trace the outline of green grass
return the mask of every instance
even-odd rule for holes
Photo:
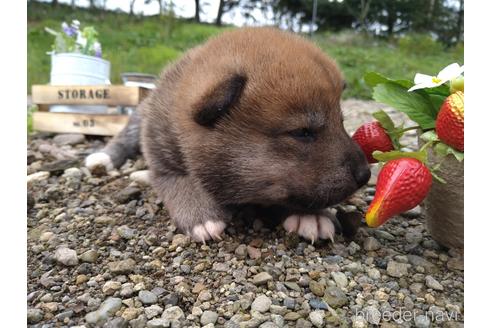
[[[28,91],[32,84],[44,84],[49,82],[50,57],[45,53],[51,49],[52,36],[44,31],[44,27],[58,29],[62,21],[80,20],[83,25],[93,25],[99,32],[99,38],[103,47],[103,56],[111,62],[111,81],[116,84],[121,83],[120,74],[124,72],[137,72],[158,74],[165,65],[177,58],[185,51],[230,27],[221,28],[207,24],[199,24],[171,17],[147,17],[143,18],[133,17],[123,13],[115,13],[96,10],[77,9],[73,12],[69,6],[60,5],[55,11],[49,4],[32,2],[28,6]],[[446,65],[453,62],[463,63],[463,46],[445,50],[438,44],[422,36],[412,36],[400,41],[379,40],[371,37],[366,37],[349,32],[343,32],[338,34],[322,33],[315,36],[314,41],[337,61],[349,85],[344,97],[353,97],[367,99],[371,97],[369,88],[363,84],[363,74],[368,71],[376,71],[393,78],[413,79],[415,72],[435,74]]]

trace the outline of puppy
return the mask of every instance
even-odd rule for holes
[[[141,148],[149,168],[152,185],[163,201],[176,226],[198,241],[218,239],[229,221],[242,213],[273,220],[282,220],[286,231],[295,232],[309,240],[332,239],[335,229],[332,218],[325,209],[345,199],[368,181],[370,173],[366,160],[362,152],[345,131],[339,102],[345,83],[336,64],[314,45],[300,37],[271,28],[245,28],[224,33],[201,46],[191,49],[178,61],[162,73],[156,87],[138,108],[126,128],[99,153],[90,155],[85,162],[89,168],[103,164],[108,169],[121,166],[128,157],[135,156]]]

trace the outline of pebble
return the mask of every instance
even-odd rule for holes
[[[116,274],[126,274],[131,272],[135,269],[136,263],[133,259],[129,258],[129,259],[118,261],[110,262],[108,263],[108,267],[110,272]]]
[[[167,308],[162,314],[161,318],[165,320],[172,321],[178,321],[183,318],[184,318],[184,314],[180,307],[176,306],[172,306],[172,307]]]
[[[443,287],[436,279],[429,275],[428,274],[425,278],[425,280],[426,286],[435,290],[442,291],[445,289]]]
[[[408,274],[407,267],[408,269],[408,265],[409,264],[396,262],[392,260],[388,262],[387,267],[387,272],[390,276],[398,278],[405,276]]]
[[[431,323],[429,318],[425,315],[419,315],[415,317],[414,321],[417,328],[426,328],[430,327]]]
[[[254,276],[252,280],[253,284],[257,286],[265,284],[268,282],[273,280],[273,277],[267,272],[260,272]]]
[[[331,272],[331,276],[337,285],[338,287],[342,288],[347,287],[348,283],[348,280],[346,276],[343,272]]]
[[[374,251],[380,249],[381,246],[378,240],[373,237],[368,237],[364,240],[364,244],[363,246],[365,251]]]
[[[319,328],[324,327],[324,320],[325,312],[322,310],[318,310],[310,312],[309,317],[309,319],[314,326]]]
[[[218,314],[216,312],[207,310],[203,312],[200,318],[200,323],[205,326],[206,325],[210,324],[214,324],[216,323],[218,318]]]
[[[368,323],[375,325],[379,325],[381,318],[381,314],[379,310],[374,306],[368,306],[364,308],[363,312],[365,313],[365,317]]]
[[[155,294],[149,291],[145,290],[141,290],[138,295],[139,300],[144,304],[149,305],[147,304],[152,304],[156,303],[158,298],[157,297]]]
[[[177,234],[173,237],[171,245],[175,247],[175,248],[180,247],[185,248],[183,247],[187,247],[191,243],[191,239],[189,236],[181,234]]]
[[[170,325],[170,321],[165,319],[154,319],[147,322],[146,325],[147,328],[162,328],[169,327]]]
[[[410,230],[405,233],[405,239],[408,243],[413,244],[418,244],[423,240],[423,236],[421,232],[413,230]]]
[[[309,283],[309,288],[313,294],[314,294],[317,296],[323,296],[325,292],[325,286],[318,282],[314,280],[311,280]]]
[[[332,286],[327,288],[324,296],[323,299],[328,305],[334,308],[338,308],[343,306],[348,303],[348,299],[344,292],[339,288],[337,287]]]
[[[135,236],[135,229],[132,229],[127,226],[128,225],[125,225],[121,226],[116,229],[119,236],[124,239],[128,240],[134,238]]]
[[[368,270],[367,269],[367,273],[370,278],[374,280],[379,280],[381,278],[381,274],[378,269],[372,268]]]
[[[122,304],[122,300],[119,298],[113,298],[111,297],[107,299],[100,305],[98,310],[89,313],[85,316],[85,320],[89,323],[94,324],[100,321],[106,320],[110,316],[117,312],[121,308]]]
[[[69,266],[74,266],[78,264],[78,259],[76,251],[66,247],[59,247],[55,252],[54,257],[56,261],[64,265]]]
[[[249,257],[254,260],[255,259],[261,258],[261,251],[259,249],[248,245],[247,248],[247,252]]]
[[[53,142],[59,146],[68,145],[75,145],[86,142],[85,136],[82,134],[58,134],[53,138]]]
[[[46,180],[49,178],[50,174],[50,172],[44,171],[41,171],[34,173],[27,176],[27,185],[29,185],[33,183],[41,181]]]
[[[151,319],[161,314],[163,311],[162,307],[161,307],[158,305],[154,304],[150,306],[145,308],[144,310],[145,316],[146,314],[147,319]]]
[[[309,300],[309,304],[313,309],[328,310],[328,305],[322,300],[318,298],[313,298]],[[293,310],[293,307],[292,308]]]
[[[93,263],[95,263],[96,262],[99,255],[97,251],[93,250],[88,250],[80,255],[79,258],[82,262]]]
[[[113,295],[116,291],[120,290],[121,286],[121,282],[115,281],[108,281],[103,285],[102,290],[105,295]]]
[[[43,319],[44,315],[43,311],[40,309],[28,309],[27,312],[27,322],[33,324],[40,322]]]
[[[268,311],[272,303],[272,302],[268,296],[267,298],[267,296],[263,294],[259,296],[255,298],[255,299],[251,305],[251,309],[257,311],[261,313]]]
[[[113,197],[115,200],[121,204],[125,204],[131,201],[131,200],[135,200],[139,198],[141,194],[141,190],[138,188],[130,186],[129,186],[114,194]]]
[[[352,318],[352,327],[355,328],[367,328],[368,326],[368,324],[365,318],[361,316],[357,316]]]

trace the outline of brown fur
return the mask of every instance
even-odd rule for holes
[[[187,52],[182,59],[163,72],[156,89],[138,109],[142,119],[141,143],[143,152],[149,166],[154,187],[163,199],[172,217],[180,229],[190,233],[194,226],[208,220],[227,221],[233,214],[230,209],[253,204],[259,208],[280,208],[281,217],[293,212],[305,213],[318,211],[329,205],[342,201],[368,179],[367,164],[363,155],[344,130],[339,102],[344,85],[342,76],[335,63],[314,45],[299,37],[270,28],[247,28],[224,33],[203,45]],[[298,131],[307,128],[316,133],[312,140],[299,138]]]

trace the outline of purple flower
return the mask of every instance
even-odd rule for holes
[[[101,58],[102,56],[102,51],[101,44],[99,42],[95,42],[93,45],[93,48],[95,52],[95,56]]]
[[[75,36],[76,32],[75,28],[71,26],[67,26],[69,25],[65,22],[63,22],[62,25],[63,32],[68,36],[71,37]]]

